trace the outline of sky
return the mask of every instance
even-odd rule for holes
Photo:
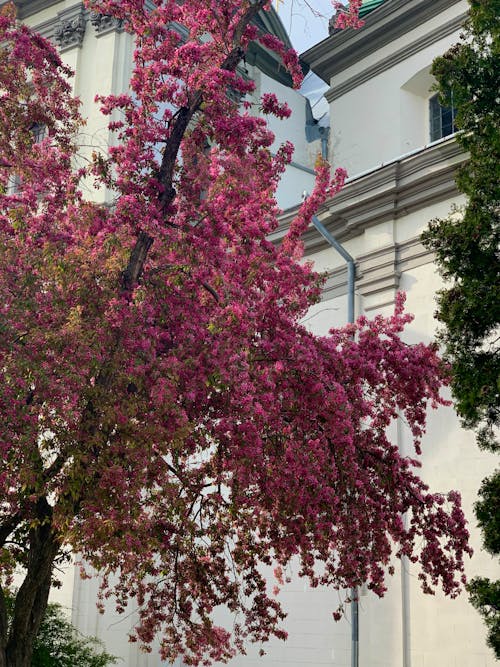
[[[328,20],[333,13],[331,0],[274,0],[274,5],[287,31],[296,50],[301,53],[328,36]]]
[[[328,34],[328,21],[333,13],[331,0],[274,0],[274,5],[290,37],[292,44],[299,54],[326,38]],[[319,119],[328,111],[328,104],[322,95],[328,88],[320,78],[310,72],[306,77],[300,91],[310,99],[314,116]]]

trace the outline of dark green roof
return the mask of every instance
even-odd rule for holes
[[[359,14],[360,18],[362,18],[367,14],[373,10],[384,2],[384,0],[364,0],[360,9]]]

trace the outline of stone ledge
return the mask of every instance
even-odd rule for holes
[[[382,222],[393,221],[440,201],[445,201],[459,194],[455,182],[456,169],[467,161],[467,156],[452,136],[395,160],[348,180],[342,191],[333,199],[325,203],[318,212],[318,216],[331,234],[340,242],[359,236],[368,228]],[[329,247],[326,242],[311,225],[303,237],[306,256]],[[273,242],[280,243],[297,211],[297,207],[286,211],[281,215],[279,227],[270,237]]]
[[[387,57],[366,68],[359,74],[329,89],[325,94],[325,98],[330,102],[334,101],[367,81],[371,80],[383,71],[387,70],[443,38],[459,30],[466,20],[467,14],[463,13],[436,29],[430,32],[422,38],[414,41]]]

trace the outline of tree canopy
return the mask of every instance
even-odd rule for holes
[[[269,6],[267,0],[166,0],[147,11],[142,0],[89,2],[91,9],[120,18],[135,37],[134,67],[128,92],[99,100],[118,139],[106,155],[96,154],[90,169],[74,168],[81,119],[67,79],[70,74],[51,45],[15,20],[10,6],[0,14],[0,406],[2,413],[0,495],[0,567],[3,592],[11,585],[14,570],[24,570],[10,625],[0,596],[0,667],[28,667],[58,560],[70,549],[101,574],[103,596],[113,592],[119,612],[132,600],[139,606],[139,622],[132,639],[147,645],[159,634],[162,658],[195,665],[227,660],[247,642],[286,636],[277,591],[270,590],[260,566],[274,564],[278,584],[284,566],[297,557],[302,577],[341,589],[363,584],[382,596],[392,554],[420,563],[420,579],[425,592],[440,586],[453,597],[460,588],[468,538],[458,492],[432,493],[417,474],[427,406],[438,406],[446,373],[434,345],[407,345],[399,336],[411,317],[403,312],[403,296],[398,296],[393,317],[376,316],[318,338],[300,323],[320,293],[322,280],[302,258],[301,237],[317,207],[341,187],[345,174],[319,162],[316,188],[302,206],[279,247],[266,240],[279,223],[274,191],[293,150],[287,143],[274,154],[265,114],[288,115],[289,109],[268,93],[257,103],[247,96],[255,87],[237,68],[253,39],[278,52],[298,84],[301,77],[296,55],[250,22],[255,13]],[[415,444],[414,458],[403,456],[389,439],[388,426],[401,415],[410,426]],[[80,183],[89,176],[115,194],[112,207],[84,200]],[[214,622],[214,609],[224,605],[235,617],[228,630]],[[34,142],[34,127],[45,127],[42,141]]]
[[[434,62],[432,70],[438,81],[440,92],[444,103],[451,98],[456,109],[457,140],[470,155],[468,162],[457,174],[457,186],[467,197],[467,205],[446,219],[433,221],[424,236],[425,243],[436,252],[438,265],[448,284],[439,294],[437,317],[442,324],[441,337],[452,372],[451,385],[457,411],[466,427],[476,429],[479,447],[498,452],[498,429],[500,422],[500,360],[499,337],[500,311],[500,226],[499,222],[500,208],[500,113],[498,101],[500,86],[500,6],[499,0],[470,0],[470,13],[461,41]],[[500,472],[496,471],[482,483],[475,511],[479,525],[483,531],[485,549],[497,557],[500,552]],[[480,610],[489,628],[489,642],[500,659],[500,583],[478,578],[470,582],[471,601]]]

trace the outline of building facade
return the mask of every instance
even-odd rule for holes
[[[360,12],[365,24],[360,30],[331,31],[330,36],[301,55],[303,59],[329,86],[326,96],[330,106],[330,137],[329,154],[332,167],[346,167],[350,176],[343,190],[317,213],[321,223],[355,260],[355,315],[391,314],[397,290],[407,293],[407,309],[416,317],[404,334],[408,343],[431,342],[436,330],[434,295],[442,284],[431,255],[419,239],[431,218],[443,217],[465,202],[454,182],[455,170],[468,159],[454,139],[453,107],[438,105],[430,72],[432,61],[457,42],[468,8],[467,0],[365,0]],[[388,578],[388,591],[382,600],[362,588],[359,592],[357,639],[353,635],[353,623],[349,613],[337,624],[330,615],[340,599],[336,592],[313,589],[295,577],[281,595],[289,615],[285,624],[290,635],[286,644],[272,642],[261,660],[253,648],[247,657],[233,660],[234,667],[330,665],[336,667],[494,667],[494,653],[486,646],[486,632],[481,619],[464,594],[452,601],[438,591],[431,597],[420,591],[417,567],[403,560],[394,562],[395,576]],[[423,449],[421,475],[433,491],[460,490],[475,555],[466,564],[467,576],[496,576],[497,564],[481,548],[481,539],[472,510],[480,483],[496,464],[493,456],[478,450],[473,434],[462,430],[451,406],[430,414]],[[341,326],[347,322],[347,270],[345,262],[312,225],[304,237],[306,259],[328,275],[321,302],[312,308],[304,322],[316,333],[325,334],[332,326]],[[401,419],[393,428],[392,438],[402,452],[411,454],[411,435]],[[285,211],[280,228],[273,237],[278,244],[297,208]]]
[[[432,218],[448,216],[453,207],[464,202],[454,183],[455,170],[467,159],[454,139],[452,96],[447,107],[437,105],[430,68],[433,60],[457,41],[469,4],[463,0],[366,0],[362,8],[363,26],[360,30],[333,31],[329,37],[303,54],[304,61],[330,86],[326,96],[330,104],[331,128],[330,153],[333,165],[346,167],[350,177],[343,191],[324,206],[317,217],[356,260],[356,314],[390,313],[396,291],[401,290],[407,293],[407,309],[416,316],[405,335],[408,342],[431,341],[435,331],[433,296],[441,284],[432,256],[421,244],[420,235]],[[389,582],[387,594],[382,601],[361,591],[359,606],[359,666],[364,667],[492,667],[495,661],[492,651],[485,645],[485,627],[464,593],[457,600],[449,600],[439,593],[428,597],[420,590],[416,568],[404,561],[397,564],[397,573]],[[421,475],[434,491],[460,490],[475,554],[465,567],[469,577],[479,574],[496,577],[497,564],[483,551],[472,508],[482,479],[494,468],[494,458],[478,449],[472,434],[462,430],[451,408],[443,408],[431,414],[424,444]],[[310,313],[307,324],[319,334],[346,321],[346,267],[340,256],[311,228],[305,238],[307,258],[313,260],[318,270],[329,272],[323,299]],[[350,665],[350,652],[340,638],[332,640],[333,655],[324,654],[324,664]],[[394,440],[403,452],[410,452],[411,440],[403,422],[394,427]]]
[[[329,155],[333,166],[344,166],[351,175],[344,190],[318,212],[319,219],[356,260],[355,314],[391,313],[397,290],[406,291],[408,309],[416,318],[405,334],[408,342],[431,341],[435,330],[433,295],[440,283],[431,255],[421,244],[420,235],[430,219],[447,215],[453,205],[464,202],[454,184],[455,169],[467,159],[453,138],[453,109],[436,106],[430,72],[431,61],[456,42],[467,11],[466,0],[366,0],[361,11],[366,24],[360,29],[335,32],[303,55],[304,62],[328,84],[331,124]],[[418,573],[408,562],[397,563],[383,600],[361,589],[359,599],[359,667],[493,667],[494,657],[486,646],[484,625],[463,594],[458,600],[446,600],[439,592],[433,597],[425,596],[418,587]],[[57,43],[64,59],[75,71],[74,92],[80,99],[87,122],[81,150],[106,149],[113,140],[94,102],[95,93],[117,94],[127,89],[131,69],[133,41],[118,20],[92,13],[73,0],[18,0],[19,17]],[[352,624],[349,614],[336,624],[331,616],[342,594],[327,589],[311,589],[306,581],[296,578],[293,564],[288,573],[292,581],[282,589],[281,598],[288,615],[286,627],[290,637],[286,643],[275,641],[264,647],[268,655],[259,658],[259,647],[249,647],[247,656],[233,659],[232,667],[343,666],[352,665]],[[495,563],[481,550],[472,508],[481,481],[491,469],[493,459],[477,449],[473,436],[460,428],[451,408],[442,408],[430,416],[428,432],[423,443],[422,475],[435,492],[458,488],[462,494],[476,555],[467,564],[467,574],[494,574]],[[313,189],[312,168],[322,140],[306,127],[312,123],[306,102],[291,86],[279,63],[264,49],[255,49],[245,66],[257,85],[256,97],[269,90],[286,100],[295,112],[289,122],[272,121],[278,142],[289,138],[297,145],[295,155],[278,191],[279,204],[286,209],[274,238],[278,244],[304,192]],[[110,612],[100,616],[95,609],[98,581],[81,581],[75,569],[69,569],[59,599],[71,611],[73,623],[84,633],[102,637],[109,652],[120,657],[125,667],[155,667],[162,664],[153,647],[152,654],[143,654],[127,641],[127,633],[134,621],[134,609],[119,617]],[[322,301],[311,310],[304,323],[319,335],[346,322],[347,273],[344,261],[311,226],[304,238],[307,258],[328,275]],[[259,18],[263,27],[286,41],[287,37],[274,11]],[[403,452],[410,451],[411,437],[402,421],[393,428],[393,438]],[[111,193],[90,191],[88,196],[109,198]]]

